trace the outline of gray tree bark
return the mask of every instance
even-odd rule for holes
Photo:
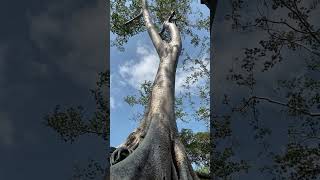
[[[181,49],[181,39],[179,30],[173,21],[174,11],[170,16],[163,24],[163,29],[168,31],[171,36],[170,42],[163,40],[156,29],[153,23],[149,13],[146,0],[141,0],[142,4],[142,11],[141,15],[136,17],[143,17],[145,26],[147,27],[148,33],[159,56],[160,61],[157,73],[153,85],[152,91],[150,96],[149,103],[139,127],[134,130],[128,137],[126,141],[117,148],[111,155],[110,160],[111,164],[110,171],[110,178],[113,180],[154,180],[193,180],[198,179],[192,168],[187,156],[185,149],[178,136],[174,107],[175,97],[175,79],[177,64]]]

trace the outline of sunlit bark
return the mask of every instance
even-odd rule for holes
[[[157,73],[154,81],[149,103],[142,120],[138,128],[128,136],[127,140],[122,144],[112,153],[111,158],[110,176],[112,180],[138,179],[185,180],[189,180],[198,179],[192,168],[187,156],[185,149],[178,136],[174,107],[175,97],[175,79],[177,64],[181,49],[181,40],[180,33],[176,25],[172,19],[175,13],[172,11],[167,20],[163,23],[163,29],[170,33],[171,40],[168,42],[162,39],[153,22],[149,13],[146,0],[141,0],[142,4],[142,13],[135,18],[143,17],[145,26],[147,27],[148,33],[159,56],[160,61]]]

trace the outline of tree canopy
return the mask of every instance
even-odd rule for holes
[[[319,62],[320,35],[319,22],[314,19],[318,19],[319,5],[319,1],[282,0],[262,1],[252,2],[240,0],[232,0],[232,11],[226,15],[226,19],[231,21],[232,27],[235,31],[246,33],[259,33],[261,37],[256,40],[256,45],[252,47],[244,47],[243,53],[234,58],[234,66],[230,68],[229,74],[226,79],[236,84],[241,88],[246,89],[248,93],[241,98],[240,102],[235,99],[240,99],[231,95],[226,95],[226,101],[232,113],[231,117],[235,118],[239,114],[248,119],[253,129],[254,136],[264,147],[265,157],[268,157],[273,163],[262,165],[261,170],[276,179],[315,179],[319,178],[319,156],[318,152],[319,134],[319,90],[318,86],[319,82]],[[285,123],[286,125],[283,130],[288,136],[287,141],[283,143],[285,148],[281,153],[277,148],[272,146],[273,142],[269,140],[273,133],[277,133],[274,126],[264,126],[267,115],[264,111],[272,106],[277,108],[281,111],[286,113],[285,118],[276,115],[270,116],[274,119],[279,119],[279,123]],[[266,77],[271,76],[276,84],[274,89],[270,85],[263,88],[271,90],[262,92],[261,87],[264,81],[262,77]],[[287,70],[292,76],[283,76],[275,77],[270,75],[280,67]],[[300,64],[294,73],[291,68],[296,64]],[[273,96],[270,92],[275,92]]]

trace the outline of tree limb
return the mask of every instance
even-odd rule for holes
[[[141,0],[142,2],[142,13],[144,18],[144,22],[146,27],[148,30],[149,35],[156,49],[158,54],[160,55],[161,53],[161,48],[163,43],[162,39],[159,34],[155,27],[150,15],[149,10],[148,12],[147,4],[146,0]]]
[[[274,100],[270,98],[264,97],[252,96],[247,100],[243,106],[236,108],[233,109],[233,111],[242,111],[249,106],[251,101],[256,100],[260,100],[267,101],[267,102],[275,104],[286,107],[293,109],[303,114],[313,117],[319,117],[320,115],[320,113],[314,113],[310,112],[305,109],[298,108],[296,107],[292,107],[290,104]]]
[[[315,51],[309,48],[302,44],[295,42],[291,42],[295,44],[296,44],[296,45],[301,47],[305,49],[311,53],[315,55],[320,56],[320,52]]]
[[[141,18],[143,14],[142,11],[141,11],[138,15],[133,18],[125,23],[124,25],[126,26],[132,23],[133,21],[138,19]]]
[[[175,14],[175,11],[172,11],[170,15],[167,19],[162,25],[161,31],[159,33],[160,35],[164,33],[165,29],[165,27],[164,23],[167,22],[171,22],[171,21]]]
[[[295,31],[303,34],[309,34],[309,32],[306,32],[299,30],[291,25],[284,21],[274,21],[269,19],[265,19],[263,18],[260,20],[267,22],[269,22],[275,24],[281,24],[285,25]]]
[[[170,15],[166,21],[165,20],[164,25],[165,29],[166,27],[168,28],[171,35],[171,39],[170,44],[173,46],[177,46],[177,47],[180,51],[181,47],[181,40],[180,33],[175,23],[171,22],[173,17],[174,17],[175,13],[175,11],[172,11]]]
[[[293,4],[295,9],[294,9],[287,4],[287,3],[282,0],[281,1],[281,3],[288,9],[297,16],[299,20],[304,26],[311,36],[320,44],[320,41],[318,37],[311,31],[309,23],[302,17],[300,12],[295,1]]]
[[[289,43],[286,43],[286,45],[291,44],[293,44],[303,48],[311,53],[315,55],[320,56],[320,52],[315,51],[300,43],[298,42],[303,40],[304,39],[299,39],[295,41],[290,40],[287,38],[285,38],[278,36],[275,35],[270,32],[271,29],[268,28],[264,30],[267,30],[267,32],[271,37],[276,38],[282,41],[286,41]]]

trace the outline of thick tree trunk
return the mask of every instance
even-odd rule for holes
[[[160,58],[160,62],[153,86],[149,101],[148,108],[146,109],[144,117],[139,126],[134,132],[130,134],[126,141],[115,150],[111,156],[110,178],[113,180],[137,180],[141,179],[150,180],[191,180],[198,179],[192,168],[183,145],[178,136],[174,107],[175,98],[174,94],[175,90],[175,77],[177,64],[181,49],[181,40],[179,31],[176,25],[171,20],[174,15],[174,11],[163,25],[163,28],[169,31],[171,35],[171,41],[167,42],[163,40],[154,26],[147,8],[146,0],[142,0],[142,15],[150,37],[155,47]]]

